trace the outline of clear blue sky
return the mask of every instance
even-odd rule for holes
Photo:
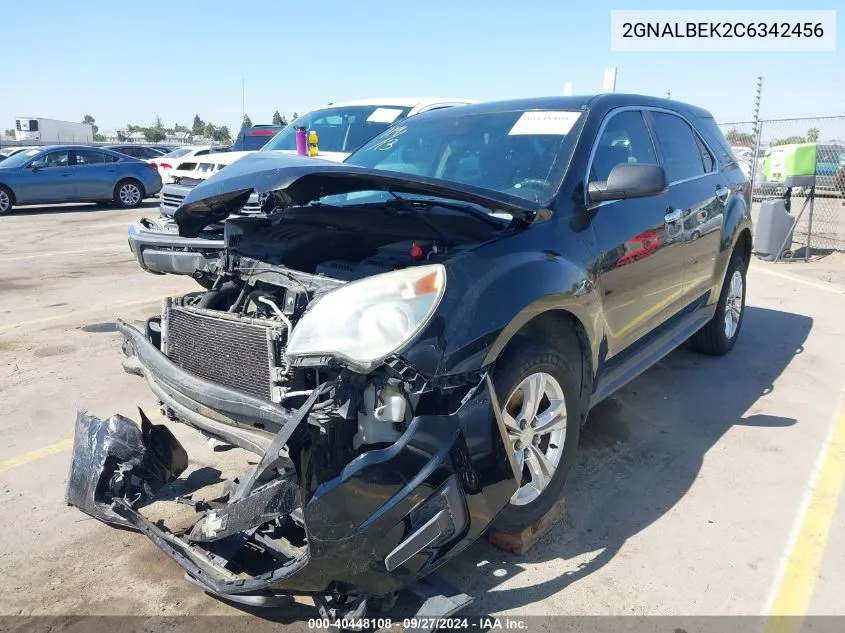
[[[7,8],[2,24],[3,78],[0,101],[0,130],[14,126],[14,117],[23,115],[78,120],[88,112],[104,130],[131,123],[151,124],[158,113],[167,127],[175,122],[190,125],[195,112],[208,121],[238,129],[242,110],[241,81],[245,82],[246,111],[254,123],[270,122],[274,109],[288,115],[333,101],[372,96],[459,96],[484,100],[562,94],[564,82],[572,80],[575,94],[599,92],[604,67],[618,66],[617,91],[651,94],[692,102],[708,108],[722,121],[751,119],[757,74],[764,75],[762,110],[763,117],[845,114],[844,53],[611,53],[609,20],[611,9],[679,9],[684,3],[660,0],[567,2],[560,0],[496,0],[486,3],[455,0],[285,2],[278,0],[241,0],[237,3],[190,0],[145,0],[141,2],[39,0],[36,10]],[[837,30],[841,35],[845,7],[840,0],[815,0],[810,5],[779,0],[707,1],[696,8],[719,9],[839,9]]]

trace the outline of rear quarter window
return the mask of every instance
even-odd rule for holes
[[[736,166],[736,160],[735,156],[717,123],[712,117],[698,117],[693,121],[697,130],[712,149],[716,152],[718,160],[723,166]]]

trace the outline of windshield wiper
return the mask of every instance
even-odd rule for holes
[[[501,228],[501,223],[491,217],[491,213],[479,210],[476,204],[445,201],[441,200],[434,200],[427,198],[416,198],[412,199],[403,199],[410,204],[414,204],[428,208],[435,206],[466,213],[493,227]]]
[[[403,198],[387,187],[386,192],[390,194],[396,201],[400,207],[406,210],[416,218],[437,233],[445,243],[450,243],[450,239],[448,235],[422,214],[410,201]]]

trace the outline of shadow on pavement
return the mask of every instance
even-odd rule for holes
[[[612,560],[629,538],[655,522],[683,498],[699,474],[704,456],[733,425],[754,426],[762,433],[774,433],[797,422],[793,419],[761,414],[745,415],[759,398],[773,391],[775,380],[802,349],[814,322],[807,316],[747,306],[740,339],[731,354],[721,358],[707,357],[680,348],[614,396],[594,407],[581,436],[580,459],[566,488],[566,519],[522,557],[503,552],[481,539],[438,573],[459,589],[475,597],[475,602],[460,614],[482,615],[520,608],[563,592],[571,584],[590,575]],[[521,565],[571,561],[577,558],[588,560],[551,580],[519,588],[501,588],[524,572]],[[314,608],[298,603],[277,610],[231,605],[266,621],[284,624],[316,616]],[[419,603],[405,591],[389,616],[412,615]]]
[[[756,426],[761,434],[778,433],[780,429],[797,423],[795,419],[759,414],[745,415],[758,399],[774,390],[774,382],[796,355],[801,353],[813,323],[810,317],[748,306],[738,344],[728,356],[720,358],[702,356],[680,348],[615,395],[594,408],[581,435],[580,459],[566,486],[566,519],[522,557],[503,552],[481,539],[440,573],[461,590],[477,598],[467,610],[475,615],[517,609],[560,593],[571,584],[590,575],[612,560],[629,538],[655,522],[683,498],[697,477],[705,455],[733,425]],[[523,588],[510,588],[523,570],[520,565],[570,561],[577,558],[586,561],[553,579]]]
[[[78,204],[65,204],[33,206],[18,206],[14,207],[6,214],[7,216],[22,215],[38,215],[53,214],[55,215],[69,213],[105,211],[118,211],[122,210],[116,204],[112,203],[101,206],[94,203],[80,203]],[[157,209],[160,204],[158,198],[147,198],[139,206],[134,209],[126,209],[130,211],[141,209]]]

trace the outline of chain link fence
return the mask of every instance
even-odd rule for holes
[[[792,252],[804,246],[806,253],[845,251],[845,116],[760,120],[755,128],[755,121],[726,122],[719,125],[752,184],[753,197],[752,216],[756,222],[762,201],[783,196],[786,189],[786,176],[815,174],[815,187],[797,187],[792,189],[791,210],[794,216],[802,215],[795,229]]]

